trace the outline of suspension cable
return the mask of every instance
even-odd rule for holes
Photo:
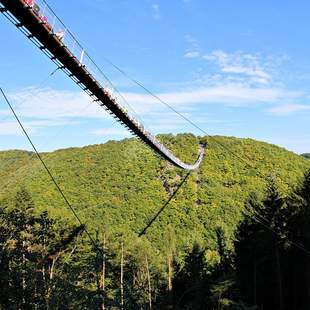
[[[163,104],[190,124],[202,133],[222,147],[225,150],[234,156],[242,162],[244,162],[248,167],[253,168],[255,167],[250,163],[250,160],[247,156],[246,160],[242,157],[228,148],[225,144],[220,141],[215,137],[211,135],[194,122],[187,117],[161,98],[146,87],[139,81],[131,76],[121,68],[115,64],[110,60],[107,58],[103,56],[103,59],[116,69],[118,71],[138,86],[140,87],[146,92],[158,101],[162,103]],[[260,175],[264,178],[266,177],[260,173]]]

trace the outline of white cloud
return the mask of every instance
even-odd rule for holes
[[[245,106],[251,104],[266,103],[270,104],[289,98],[296,98],[302,95],[302,93],[289,91],[284,89],[276,88],[256,88],[240,84],[227,84],[227,85],[208,87],[203,87],[186,91],[173,92],[167,93],[155,94],[165,102],[175,107],[190,108],[197,108],[203,104],[220,104],[232,106]],[[138,114],[145,114],[156,111],[164,106],[157,100],[157,99],[147,94],[127,93],[123,93],[124,96],[135,109]]]
[[[279,116],[286,116],[299,112],[310,110],[310,105],[296,104],[281,104],[283,105],[278,105],[267,110],[270,113]]]
[[[23,133],[17,122],[11,121],[0,122],[0,135],[8,135],[6,136],[15,135],[23,135]],[[30,129],[27,125],[27,129],[25,125],[25,127],[28,131]]]
[[[23,89],[8,95],[11,98],[16,111],[19,116],[28,118],[49,120],[81,118],[107,118],[107,113],[95,103],[92,104],[89,96],[82,92],[75,92],[55,90],[48,88],[45,89],[31,88]]]
[[[35,88],[26,88],[8,94],[15,111],[20,118],[27,131],[31,134],[37,134],[41,129],[76,124],[81,122],[88,118],[97,119],[106,119],[110,118],[106,111],[91,100],[85,93],[55,90],[48,88],[43,89]],[[0,111],[0,135],[19,135],[23,134],[13,116],[11,111],[7,109]]]
[[[46,127],[53,127],[60,126],[64,124],[67,124],[67,122],[63,123],[64,122],[55,121],[57,122],[50,121],[46,121],[43,120],[39,121],[27,121],[23,122],[23,127],[26,129],[27,133],[31,134],[32,135],[37,133],[38,129]],[[21,128],[15,119],[11,120],[0,121],[0,135],[5,135],[10,136],[12,135],[17,136],[15,135],[20,136],[24,135],[24,134]]]
[[[193,87],[186,90],[161,93],[156,93],[157,96],[189,118],[197,122],[201,112],[206,104],[219,104],[234,107],[256,105],[270,105],[268,112],[278,115],[287,115],[291,113],[309,109],[309,106],[293,104],[285,105],[279,105],[285,100],[297,100],[305,94],[284,89],[273,87],[255,87],[239,83],[231,84]],[[30,89],[33,95],[29,97],[29,90],[23,89],[9,95],[17,113],[22,119],[24,124],[32,134],[36,134],[40,129],[50,127],[82,122],[86,118],[101,119],[110,117],[101,107],[91,102],[85,93],[54,90],[49,89]],[[184,121],[178,117],[170,115],[169,109],[152,96],[147,94],[128,92],[122,94],[142,119],[146,119],[146,125],[154,129],[167,128],[183,128]],[[130,135],[125,128],[103,128],[92,131],[93,135],[108,136],[125,136]],[[22,134],[16,123],[11,121],[1,123],[0,130],[0,135],[17,135]],[[9,111],[2,111],[2,115],[11,115]],[[203,116],[203,121],[207,120]]]
[[[272,79],[271,75],[268,71],[271,69],[268,64],[262,64],[262,61],[258,55],[254,55],[247,53],[241,51],[229,54],[221,50],[215,50],[210,53],[203,56],[203,59],[214,63],[219,66],[221,72],[230,74],[235,75],[242,75],[252,79],[252,83],[253,82],[266,85],[270,83]]]
[[[188,58],[193,59],[191,58],[196,58],[200,57],[200,52],[196,51],[189,51],[185,53],[184,58]]]

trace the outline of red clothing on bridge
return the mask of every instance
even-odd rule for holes
[[[31,7],[33,7],[34,3],[34,0],[23,0],[24,3]]]

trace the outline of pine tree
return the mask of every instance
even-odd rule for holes
[[[301,183],[293,193],[289,203],[289,208],[290,212],[288,228],[289,232],[289,251],[286,258],[287,278],[287,296],[288,294],[287,302],[290,309],[294,310],[310,308],[310,264],[309,260],[310,252],[310,170],[305,173],[303,181]]]
[[[210,285],[208,277],[205,269],[204,250],[198,243],[195,243],[191,251],[186,257],[184,262],[184,266],[176,266],[176,275],[173,282],[174,300],[174,304],[177,309],[181,304],[183,309],[208,309],[207,303],[208,297],[210,294]]]
[[[260,205],[255,194],[251,196],[246,206],[247,212],[245,219],[239,226],[235,242],[236,262],[237,279],[242,293],[245,296],[248,303],[256,305],[265,309],[284,309],[283,280],[282,276],[283,272],[281,256],[282,258],[283,244],[286,238],[285,207],[285,203],[278,192],[275,182],[272,178],[268,185],[266,198]]]

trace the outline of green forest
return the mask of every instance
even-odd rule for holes
[[[253,140],[219,136],[197,137],[191,134],[158,136],[175,154],[188,163],[196,160],[198,142],[207,144],[206,154],[200,169],[189,174],[162,160],[135,138],[78,148],[64,149],[41,155],[82,222],[78,222],[62,198],[34,153],[18,150],[0,151],[0,309],[240,309],[256,309],[305,310],[310,308],[310,163],[306,156],[300,156],[277,146]]]

